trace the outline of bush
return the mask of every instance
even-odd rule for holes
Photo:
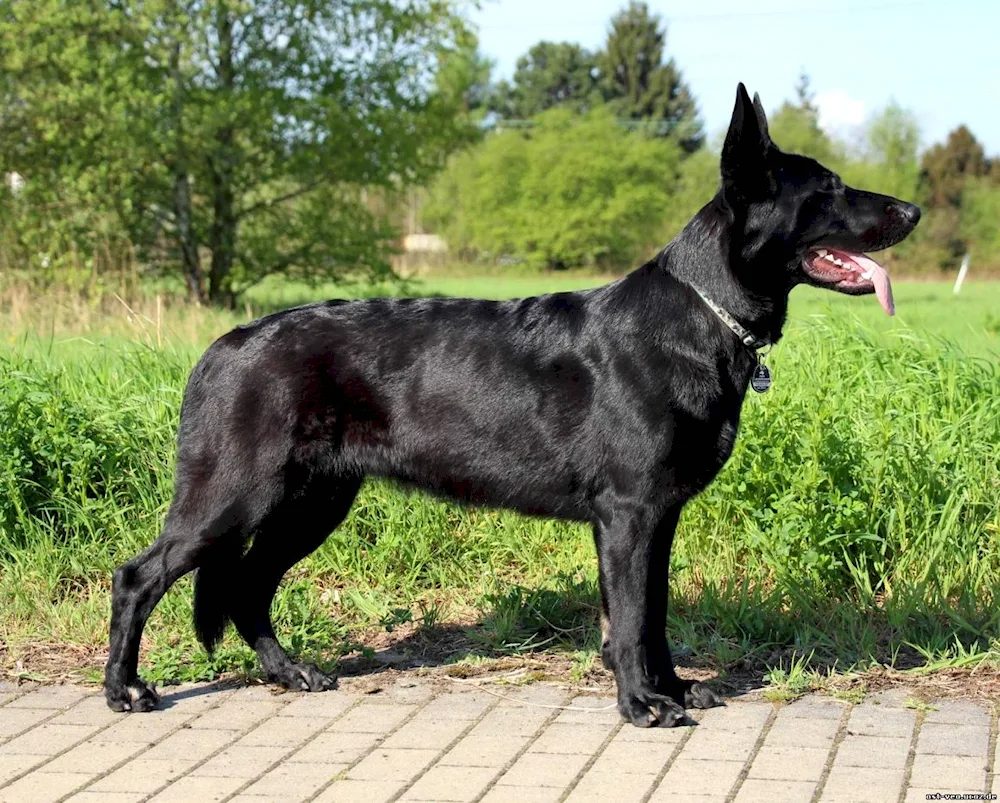
[[[425,222],[443,233],[453,247],[481,259],[513,258],[533,265],[557,268],[594,265],[620,267],[633,264],[658,245],[664,210],[668,205],[682,156],[674,142],[626,130],[603,108],[581,117],[559,108],[538,116],[537,125],[525,131],[505,131],[490,136],[482,146],[456,156],[432,189],[424,214]]]

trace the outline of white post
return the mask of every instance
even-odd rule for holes
[[[960,291],[968,271],[970,260],[968,251],[963,258],[961,265],[953,291],[954,295],[958,295]]]

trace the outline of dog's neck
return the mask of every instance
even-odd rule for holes
[[[725,310],[756,337],[775,344],[781,337],[787,310],[789,289],[767,292],[749,287],[738,279],[738,275],[751,276],[755,274],[755,265],[746,259],[740,243],[732,235],[734,227],[733,217],[718,196],[698,213],[658,256],[657,261],[660,267],[675,278],[696,288]],[[762,268],[758,275],[767,275]]]

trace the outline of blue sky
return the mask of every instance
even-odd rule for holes
[[[893,99],[916,114],[921,127],[923,147],[943,139],[954,126],[965,122],[991,155],[1000,155],[1000,8],[998,0],[912,0],[758,0],[650,0],[649,6],[668,22],[667,53],[676,60],[696,98],[708,132],[713,135],[728,123],[738,80],[759,93],[768,112],[792,96],[801,69],[809,73],[826,127],[838,128],[845,137],[855,136],[864,119]],[[496,61],[496,77],[510,77],[518,57],[538,40],[573,41],[596,50],[605,39],[609,18],[628,0],[484,0],[471,19],[478,26],[482,52]]]

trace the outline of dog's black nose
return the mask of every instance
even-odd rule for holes
[[[919,206],[908,203],[902,202],[898,204],[898,209],[902,217],[904,217],[908,223],[914,226],[918,223],[921,217],[921,210]]]

